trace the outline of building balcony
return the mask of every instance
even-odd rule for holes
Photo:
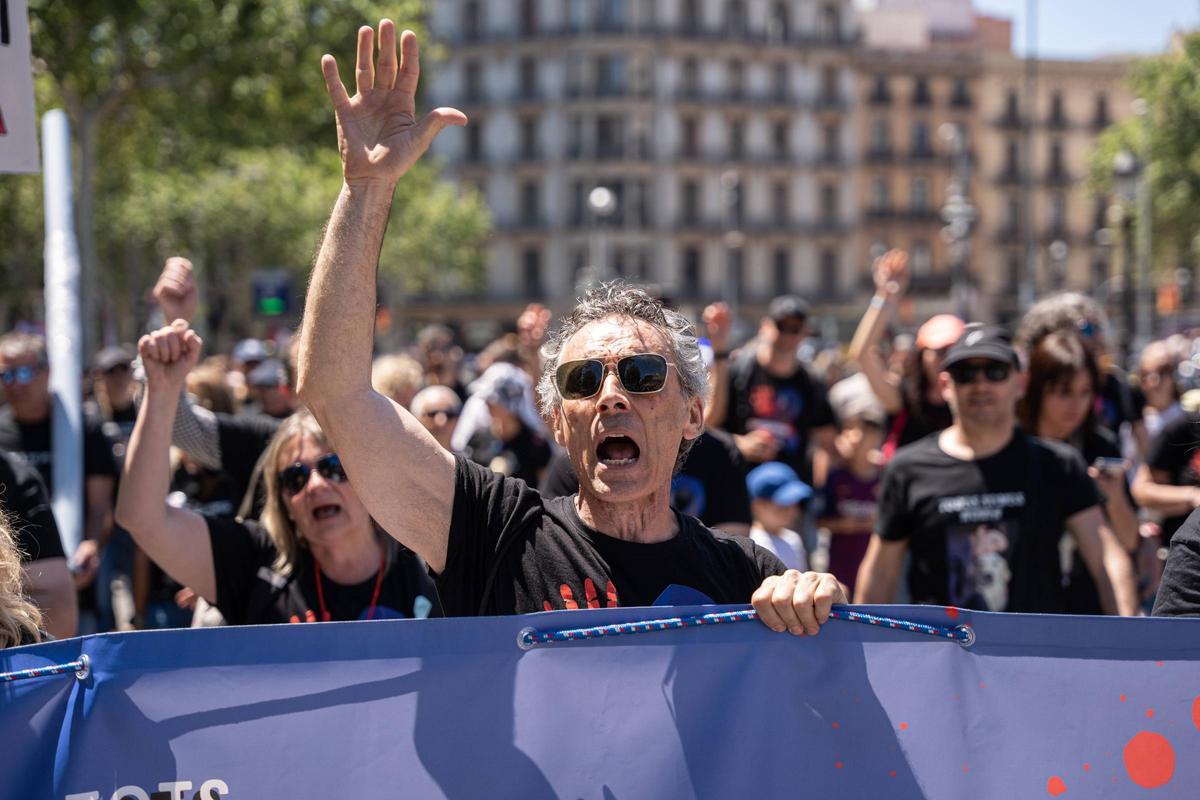
[[[718,44],[744,44],[762,48],[845,48],[857,44],[860,38],[857,33],[825,32],[814,30],[794,30],[782,35],[759,28],[700,25],[690,21],[679,24],[640,24],[619,20],[607,20],[578,26],[568,25],[544,26],[532,31],[509,28],[466,31],[434,36],[435,40],[456,47],[507,45],[518,43],[536,44],[551,40],[617,38],[627,41],[652,41],[674,40],[711,42]]]
[[[1068,172],[1060,167],[1051,169],[1044,175],[1043,182],[1047,185],[1061,187],[1068,186],[1074,183],[1074,177]]]
[[[1097,115],[1091,120],[1090,127],[1093,133],[1098,133],[1103,131],[1113,124],[1113,119],[1106,114],[1102,115]]]
[[[908,157],[911,161],[926,162],[934,160],[938,158],[937,153],[928,145],[923,147],[915,147],[909,152]]]
[[[1069,120],[1065,116],[1061,115],[1052,115],[1044,121],[1044,127],[1051,130],[1060,131],[1066,131],[1073,127]]]
[[[813,100],[812,107],[818,111],[842,111],[847,109],[849,104],[846,98],[838,94],[821,93]]]
[[[939,210],[932,208],[900,208],[889,206],[885,207],[872,207],[865,210],[864,217],[868,222],[883,223],[931,224],[942,225],[942,220]]]
[[[873,106],[886,106],[892,104],[892,96],[890,92],[880,92],[872,91],[867,100],[868,103]]]
[[[948,294],[952,287],[952,276],[948,273],[935,273],[937,274],[912,275],[909,280],[908,293],[915,296],[928,296]]]
[[[1008,130],[1015,130],[1022,129],[1025,124],[1025,120],[1021,115],[1009,112],[1007,112],[1003,115],[992,120],[992,126]]]
[[[973,99],[968,95],[964,94],[962,95],[953,95],[950,100],[949,104],[952,109],[967,110],[973,108]]]
[[[1010,223],[1005,225],[996,231],[993,236],[993,243],[1000,245],[1018,245],[1023,243],[1023,234],[1019,225]]]
[[[892,163],[895,159],[895,154],[891,147],[878,147],[868,149],[865,158],[866,162],[870,164],[883,164]]]
[[[583,87],[567,87],[563,94],[563,99],[567,101],[623,100],[645,100],[652,99],[654,95],[653,89],[648,87],[634,87],[603,84]]]
[[[1020,170],[1010,166],[996,175],[992,182],[1005,186],[1016,186],[1023,184],[1023,177]]]

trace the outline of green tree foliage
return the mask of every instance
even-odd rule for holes
[[[422,33],[423,0],[225,0],[98,0],[82,4],[29,0],[39,111],[59,105],[68,110],[76,143],[77,221],[86,284],[122,338],[131,338],[140,322],[138,301],[167,253],[185,253],[199,264],[210,322],[238,328],[248,312],[250,271],[259,266],[293,269],[299,287],[340,181],[333,117],[318,64],[323,52],[334,53],[351,88],[356,29],[386,16]],[[482,205],[472,194],[460,199],[453,188],[438,181],[431,166],[424,163],[401,188],[382,265],[415,291],[477,289],[481,278],[480,248],[489,224]],[[0,262],[4,287],[0,302],[19,303],[41,278],[40,178],[6,178],[0,182],[0,211],[17,209],[0,223],[5,246]],[[422,61],[428,75],[437,67],[428,47]]]
[[[1196,261],[1200,239],[1200,34],[1182,38],[1179,48],[1167,54],[1138,62],[1130,73],[1131,88],[1146,102],[1146,112],[1112,127],[1102,135],[1094,152],[1092,167],[1092,183],[1099,192],[1108,193],[1115,189],[1114,160],[1120,151],[1129,151],[1146,167],[1153,200],[1153,236],[1156,268],[1171,269]]]

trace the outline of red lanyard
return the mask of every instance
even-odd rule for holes
[[[381,590],[385,567],[386,553],[381,551],[380,567],[378,571],[370,604],[367,613],[366,620],[372,620]],[[321,615],[321,620],[327,622],[331,620],[331,616],[326,606],[323,593],[322,576],[319,562],[314,556],[313,560],[315,567],[317,594]]]

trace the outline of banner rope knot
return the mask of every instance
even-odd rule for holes
[[[580,628],[539,631],[529,627],[522,629],[518,634],[518,646],[527,651],[535,646],[564,642],[695,627],[707,625],[753,621],[759,618],[755,610],[744,610],[674,617]],[[976,641],[975,631],[968,624],[949,627],[936,626],[908,620],[875,615],[843,608],[834,607],[829,614],[831,619],[889,628],[951,640],[965,647],[971,647]]]

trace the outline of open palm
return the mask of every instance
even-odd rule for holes
[[[417,122],[415,115],[415,95],[420,72],[418,46],[415,34],[407,29],[400,37],[400,58],[398,62],[395,24],[385,19],[379,25],[379,54],[377,64],[374,58],[374,31],[367,25],[359,30],[357,43],[356,94],[350,97],[339,76],[336,60],[329,54],[322,57],[322,69],[336,116],[340,150],[346,183],[396,182],[425,151],[437,134],[448,125],[466,125],[464,113],[452,108],[437,108]]]

